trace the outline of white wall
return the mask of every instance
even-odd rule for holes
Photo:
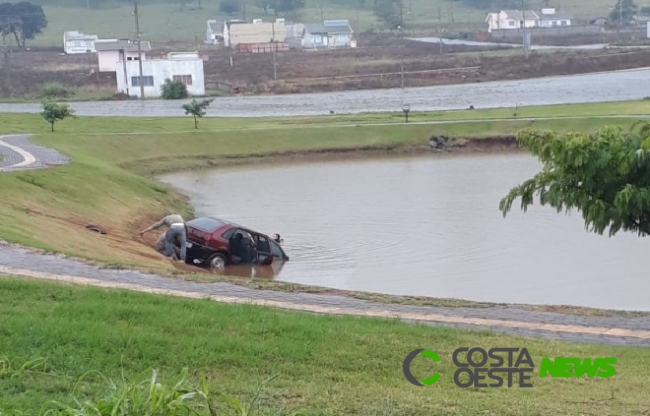
[[[119,61],[122,59],[122,54],[121,50],[107,50],[105,51],[97,51],[98,61],[98,68],[99,72],[115,72],[117,63]],[[132,62],[128,60],[130,59],[137,62],[138,58],[138,52],[136,51],[132,52],[126,51],[125,54],[128,62]],[[146,53],[142,50],[142,57],[143,63],[146,59]]]
[[[91,53],[96,52],[94,44],[96,44],[94,40],[75,39],[71,40],[66,40],[65,45],[65,53],[70,54]]]
[[[649,38],[650,40],[650,22],[648,22],[647,25],[647,38]]]
[[[557,19],[541,17],[543,18],[540,21],[540,26],[543,27],[552,27],[569,26],[571,25],[571,21],[567,19]]]
[[[192,79],[192,85],[187,85],[188,93],[192,96],[205,96],[205,85],[203,59],[173,60],[157,60],[142,60],[143,74],[146,83],[146,77],[153,77],[153,85],[145,85],[144,90],[145,97],[160,97],[162,94],[161,88],[166,79],[173,79],[173,75],[191,75]],[[139,77],[139,68],[138,61],[126,61],[127,72],[128,92],[129,96],[135,96],[140,97],[140,87],[137,83],[137,77]],[[117,92],[127,93],[127,87],[125,83],[124,68],[122,60],[116,65]],[[136,83],[134,86],[132,77],[136,77]]]

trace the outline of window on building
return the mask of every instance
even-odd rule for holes
[[[153,76],[143,76],[143,86],[153,86],[154,84],[154,80]],[[139,80],[140,76],[132,76],[131,78],[132,82],[132,86],[140,86]]]
[[[192,75],[174,75],[172,80],[175,82],[181,82],[187,86],[192,85]]]

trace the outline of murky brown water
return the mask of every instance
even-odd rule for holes
[[[459,156],[334,162],[236,168],[226,170],[168,175],[164,180],[186,191],[193,199],[198,214],[219,216],[270,234],[278,232],[285,238],[284,247],[291,258],[275,279],[336,288],[396,294],[457,298],[482,301],[572,305],[622,309],[650,310],[650,290],[648,241],[626,233],[613,238],[587,233],[578,212],[568,217],[550,208],[533,207],[526,215],[515,209],[505,220],[498,209],[499,200],[513,186],[537,172],[541,165],[527,154],[500,155]]]

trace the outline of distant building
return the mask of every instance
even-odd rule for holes
[[[354,32],[348,20],[326,20],[321,24],[305,24],[304,33],[302,39],[301,44],[304,49],[317,49],[328,48],[349,47],[353,48],[357,46],[354,37]]]
[[[279,18],[272,22],[263,22],[262,19],[255,19],[251,22],[240,20],[230,20],[223,22],[212,20],[207,20],[206,37],[206,43],[211,44],[219,44],[232,49],[235,49],[241,52],[269,52],[274,48],[277,50],[285,50],[289,48],[286,43],[287,33],[284,19]]]
[[[489,13],[484,21],[488,23],[488,32],[498,29],[514,29],[529,28],[539,26],[540,17],[535,11],[531,10],[522,11],[516,10],[503,10],[497,13]]]
[[[305,32],[305,25],[301,23],[289,23],[285,22],[286,36],[285,40],[290,49],[302,49],[302,42]]]
[[[95,47],[95,42],[99,39],[97,35],[87,35],[77,31],[66,31],[63,36],[64,52],[67,54],[71,54],[92,53],[96,52]]]
[[[137,40],[136,42],[128,40],[103,40],[95,42],[95,48],[97,53],[99,72],[116,72],[116,63],[124,58],[128,61],[139,60]],[[141,49],[143,62],[146,58],[146,52],[151,51],[151,46],[149,41],[141,41]]]
[[[224,23],[216,20],[208,20],[207,23],[206,39],[205,43],[210,44],[218,45],[219,44],[223,44],[223,31]]]
[[[173,52],[168,54],[166,59],[148,59],[142,61],[144,93],[146,98],[162,97],[162,87],[167,79],[183,82],[187,87],[188,93],[192,96],[205,96],[204,63],[198,52]],[[137,60],[119,60],[115,66],[116,70],[117,92],[139,97],[141,93],[140,89],[139,64]]]
[[[226,22],[223,33],[224,43],[226,47],[235,48],[241,44],[246,45],[269,44],[273,41],[279,43],[284,43],[286,39],[286,30],[284,20],[280,18],[273,22],[264,23],[261,19],[254,19],[252,23],[237,21]]]
[[[539,24],[540,27],[546,27],[571,26],[571,22],[573,17],[568,13],[561,11],[559,11],[554,8],[548,8],[544,9],[541,9]]]

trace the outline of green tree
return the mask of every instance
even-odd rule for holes
[[[263,9],[265,14],[269,15],[269,10],[273,10],[273,11],[276,16],[282,13],[293,12],[297,12],[305,7],[305,0],[257,0],[256,6]]]
[[[611,20],[617,22],[622,21],[622,25],[626,25],[638,12],[638,7],[633,0],[618,0],[614,8],[613,7],[609,16]]]
[[[374,9],[374,13],[383,24],[391,30],[402,24],[402,0],[377,0]]]
[[[256,5],[258,7],[262,9],[267,16],[269,13],[269,9],[273,9],[274,0],[257,0]]]
[[[198,100],[194,99],[189,103],[185,104],[181,107],[185,110],[185,115],[193,115],[194,121],[195,129],[198,129],[199,118],[205,116],[207,108],[209,107],[213,100],[209,99],[205,99],[201,101],[196,101]]]
[[[63,103],[59,104],[54,102],[43,102],[42,107],[43,111],[39,114],[51,125],[51,131],[54,132],[54,124],[57,122],[69,117],[74,116],[74,111],[67,104]]]
[[[228,15],[231,16],[237,12],[240,11],[241,6],[239,0],[222,0],[219,4],[219,11]]]
[[[47,26],[48,22],[41,6],[33,4],[29,2],[22,1],[17,3],[4,3],[0,4],[0,32],[3,36],[3,41],[8,34],[12,34],[14,37],[18,46],[24,49],[27,40],[34,39],[36,35],[41,34],[43,29]]]
[[[294,12],[303,9],[305,6],[305,0],[274,0],[273,9],[275,14],[277,15],[281,13]]]
[[[518,134],[518,142],[529,149],[543,164],[542,171],[512,189],[500,202],[499,208],[505,217],[517,198],[521,198],[521,208],[524,212],[532,205],[535,196],[539,196],[540,204],[554,207],[558,212],[576,209],[581,212],[587,230],[602,235],[609,227],[609,235],[613,237],[619,230],[636,232],[640,235],[650,235],[650,124],[642,123],[640,128],[625,132],[619,127],[605,127],[592,134],[571,133],[561,134],[546,131],[524,130]]]

